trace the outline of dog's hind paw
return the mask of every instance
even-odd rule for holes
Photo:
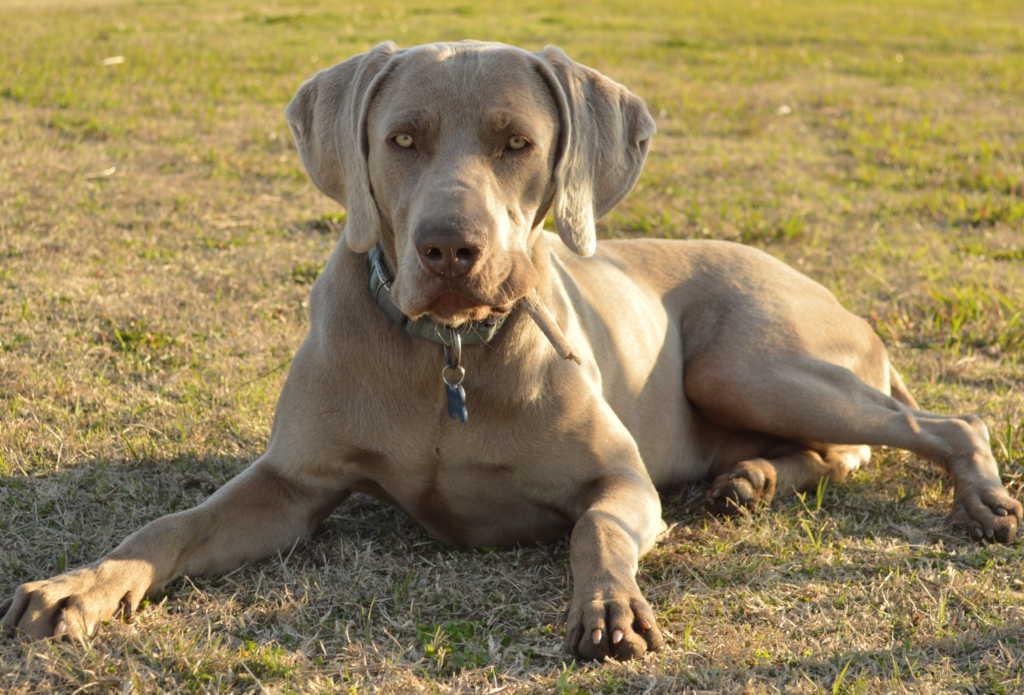
[[[957,489],[954,495],[954,506],[950,516],[954,524],[965,530],[975,541],[995,541],[1001,543],[1012,543],[1021,524],[1024,510],[1021,503],[1009,495],[1008,491],[1000,484],[992,484],[984,487],[972,487],[965,490]]]
[[[717,515],[736,515],[742,510],[754,511],[760,504],[769,504],[774,497],[776,486],[776,472],[771,463],[764,459],[753,459],[738,463],[732,470],[716,477],[706,498],[706,504],[710,512]]]

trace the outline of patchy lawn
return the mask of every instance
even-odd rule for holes
[[[644,96],[660,127],[637,190],[602,223],[602,234],[738,239],[784,259],[832,289],[848,308],[872,320],[917,399],[930,411],[983,415],[1008,486],[1020,496],[1024,476],[1024,6],[1017,0],[968,5],[942,0],[912,2],[636,1],[480,3],[410,2],[317,3],[4,0],[0,10],[0,399],[0,598],[19,585],[96,559],[146,520],[196,504],[262,452],[288,361],[307,331],[307,292],[343,228],[345,215],[306,180],[282,114],[305,77],[387,38],[403,45],[473,37],[539,49],[552,42]],[[845,484],[726,523],[703,517],[701,485],[663,492],[670,537],[642,561],[640,582],[671,637],[664,651],[628,665],[575,665],[563,648],[558,620],[571,591],[566,546],[460,553],[430,538],[399,513],[364,496],[342,505],[311,541],[287,554],[223,577],[180,579],[129,623],[111,623],[84,649],[65,644],[0,642],[0,691],[7,693],[186,692],[755,692],[1024,692],[1024,561],[1019,540],[1009,547],[976,546],[946,524],[950,484],[933,466],[902,453],[884,450]]]

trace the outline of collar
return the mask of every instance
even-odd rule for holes
[[[428,318],[413,319],[405,315],[391,297],[391,289],[392,279],[385,263],[383,250],[379,242],[368,252],[370,268],[370,291],[377,303],[394,322],[409,334],[426,339],[445,346],[451,342],[450,327]],[[485,321],[471,321],[458,327],[462,345],[487,344],[494,338],[508,314],[491,317]]]

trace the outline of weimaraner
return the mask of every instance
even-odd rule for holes
[[[7,634],[79,638],[181,575],[227,571],[294,546],[355,490],[390,501],[440,538],[459,546],[510,545],[570,536],[574,594],[567,612],[566,644],[579,658],[636,658],[663,645],[655,617],[635,579],[639,560],[665,528],[657,488],[710,477],[709,507],[725,513],[770,501],[776,491],[808,490],[825,477],[838,481],[869,458],[869,444],[905,448],[942,466],[955,482],[952,519],[976,539],[1014,540],[1023,506],[1004,489],[983,422],[975,416],[947,417],[921,411],[888,360],[884,346],[865,321],[846,311],[826,289],[764,253],[730,242],[657,240],[595,241],[595,222],[629,193],[639,175],[656,127],[640,97],[551,47],[535,54],[500,44],[464,42],[400,49],[388,42],[321,72],[302,85],[286,112],[304,167],[319,190],[348,208],[347,227],[310,295],[311,331],[296,355],[277,406],[267,451],[200,506],[152,521],[95,564],[19,588],[2,610]],[[552,209],[558,236],[542,230]]]

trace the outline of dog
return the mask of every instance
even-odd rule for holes
[[[656,127],[642,99],[551,46],[538,53],[494,43],[460,42],[401,49],[388,42],[319,73],[302,86],[285,111],[304,167],[315,186],[348,209],[345,230],[309,297],[310,332],[298,351],[280,396],[266,453],[201,504],[146,524],[100,561],[50,579],[21,585],[1,610],[3,631],[31,638],[83,638],[114,613],[133,611],[142,599],[181,575],[224,572],[294,546],[355,490],[391,502],[439,538],[459,546],[506,546],[569,537],[574,592],[566,615],[566,645],[579,659],[636,658],[663,645],[658,624],[635,579],[639,560],[664,530],[657,487],[710,478],[708,506],[724,514],[770,502],[775,493],[812,489],[823,477],[838,481],[869,458],[871,444],[905,448],[944,467],[955,483],[952,519],[977,540],[1013,541],[1023,508],[1003,487],[984,423],[975,416],[948,417],[921,411],[889,361],[883,344],[864,320],[846,311],[826,289],[763,252],[721,241],[596,240],[595,222],[629,194],[639,175]],[[552,211],[557,235],[542,228]]]

